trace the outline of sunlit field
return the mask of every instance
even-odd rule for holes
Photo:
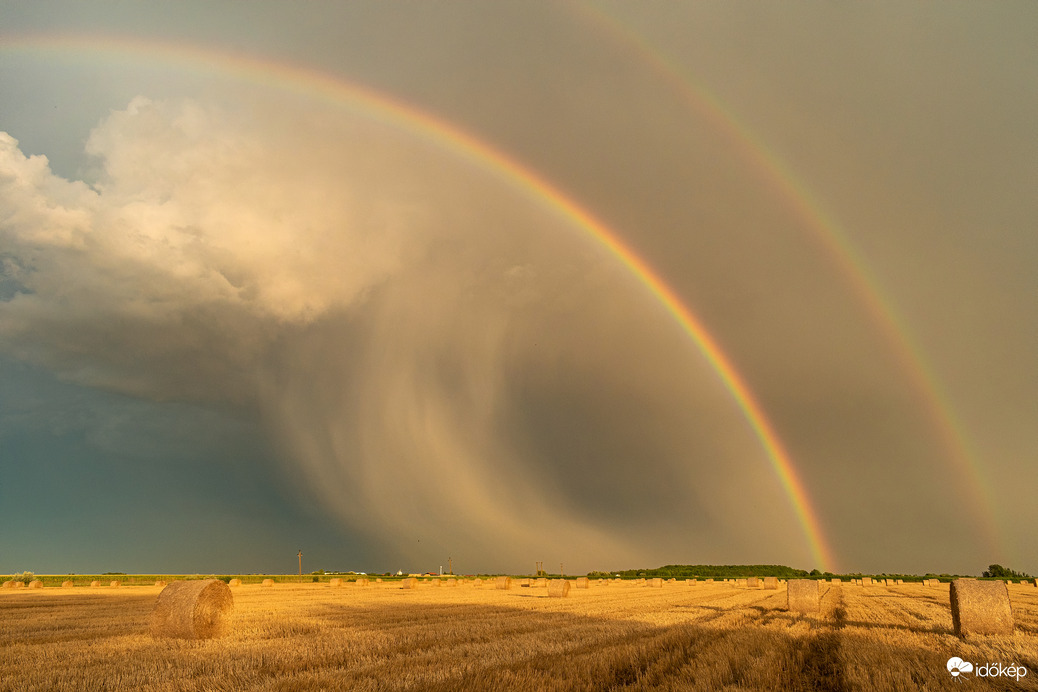
[[[0,686],[3,690],[166,689],[533,690],[686,689],[897,690],[1038,689],[1038,588],[1021,584],[1008,587],[1016,624],[1014,635],[961,640],[953,634],[947,584],[886,586],[823,585],[819,615],[787,612],[785,586],[770,591],[722,583],[689,585],[682,580],[654,588],[632,582],[592,582],[589,589],[572,588],[566,598],[549,598],[546,587],[513,585],[507,590],[460,581],[455,587],[422,580],[416,590],[403,590],[397,581],[333,588],[326,583],[280,583],[270,588],[252,584],[232,588],[235,603],[225,637],[201,641],[152,638],[147,621],[161,589],[156,586],[7,588],[0,591]],[[954,679],[945,667],[953,655],[977,663],[1016,664],[1028,668],[1027,678]]]

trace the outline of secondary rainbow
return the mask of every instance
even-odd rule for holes
[[[925,408],[926,413],[957,476],[966,480],[964,489],[972,504],[972,513],[980,523],[988,546],[1004,555],[1006,550],[994,518],[997,514],[993,490],[979,466],[966,434],[937,377],[905,322],[837,221],[811,192],[805,183],[745,125],[717,95],[668,59],[644,37],[601,8],[588,2],[572,5],[584,21],[594,26],[640,60],[683,99],[687,106],[725,136],[731,145],[791,208],[814,238],[826,251],[877,327]]]
[[[0,51],[40,50],[52,53],[88,51],[97,54],[165,61],[178,66],[194,67],[210,74],[214,71],[239,79],[312,97],[316,96],[347,107],[435,143],[478,166],[487,169],[583,230],[625,265],[667,311],[694,342],[733,397],[763,447],[802,528],[813,559],[822,570],[835,571],[835,562],[812,504],[786,449],[748,385],[705,326],[654,270],[601,221],[531,169],[474,136],[437,117],[376,90],[313,69],[257,57],[226,53],[198,46],[111,36],[53,35],[4,36],[0,41]]]

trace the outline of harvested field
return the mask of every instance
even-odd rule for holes
[[[1009,590],[1017,628],[1013,634],[962,641],[953,634],[948,591],[910,583],[896,589],[820,584],[821,610],[816,615],[786,612],[786,590],[750,590],[723,583],[653,589],[623,581],[605,589],[572,589],[566,598],[550,598],[544,589],[435,588],[426,582],[404,591],[395,580],[361,589],[328,589],[327,585],[281,583],[275,590],[250,583],[236,589],[225,636],[214,640],[152,639],[147,625],[161,589],[151,586],[127,586],[117,589],[44,589],[0,592],[0,674],[5,689],[82,690],[250,689],[265,690],[346,689],[478,690],[731,689],[962,690],[944,667],[949,658],[1027,666],[1028,678],[966,682],[989,689],[1038,690],[1038,589],[1013,584]]]

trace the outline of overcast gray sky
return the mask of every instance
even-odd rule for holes
[[[300,547],[308,569],[435,570],[451,556],[457,571],[529,571],[536,560],[577,572],[677,563],[775,563],[849,571],[978,573],[993,561],[1037,573],[1038,389],[1038,10],[1033,3],[906,5],[682,3],[0,3],[0,254],[0,571],[293,572]],[[639,274],[559,206],[562,199],[599,219],[696,316],[759,404],[761,416],[748,415],[718,369]],[[791,493],[753,426],[768,420],[804,495]]]

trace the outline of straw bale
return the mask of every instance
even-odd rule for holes
[[[101,582],[96,580],[94,581],[92,581],[90,585],[92,587],[99,587],[101,586]]]
[[[275,583],[273,579],[269,578],[263,580],[261,586],[264,587],[273,587]]]
[[[735,580],[735,585],[738,587],[746,587],[748,584],[748,580],[744,578],[740,578]]]
[[[760,585],[759,581],[757,577],[751,577],[747,579],[747,586],[751,588],[758,588]]]
[[[897,585],[903,585],[904,583],[903,579],[897,579],[896,582]]]
[[[368,579],[364,578],[359,578],[355,580],[355,585],[358,586],[367,586],[368,584]]]
[[[522,587],[529,587],[531,584],[531,580],[527,578],[526,578],[519,580],[519,586]]]
[[[380,578],[376,578],[375,582],[379,584],[381,584],[383,580]]]
[[[685,581],[686,584],[690,586],[694,586],[697,584],[697,580],[695,578],[691,578],[691,579],[687,578]]]
[[[982,581],[974,579],[956,579],[951,582],[950,591],[950,601],[954,631],[957,636],[1012,634],[1014,627],[1013,616],[1007,587],[1002,581]]]
[[[206,580],[174,581],[165,587],[160,594],[150,617],[150,631],[154,638],[208,639],[219,636],[225,632],[227,625],[226,617],[233,607],[233,597],[227,584],[217,578]]]
[[[412,577],[401,580],[401,589],[412,590],[418,588],[418,580],[419,579]]]
[[[862,586],[871,586],[872,584],[872,579],[869,577],[863,577],[861,581],[862,582]]]
[[[765,577],[763,580],[763,588],[766,590],[778,590],[778,581],[776,577]]]
[[[839,578],[832,578],[830,583],[834,585],[838,585],[842,584],[842,580]]]
[[[538,578],[533,585],[536,587],[547,587],[549,581],[545,578]]]
[[[443,580],[439,579],[433,579],[432,582],[433,586],[437,587],[441,587],[443,584]]]
[[[158,587],[165,587],[168,583],[164,580],[156,580],[154,585]]]
[[[446,586],[451,587],[456,587],[458,583],[456,578],[449,578],[446,583]]]
[[[329,583],[330,588],[341,588],[343,585],[343,578],[332,578]]]
[[[24,587],[25,586],[24,582],[15,580],[12,584],[12,588],[19,589]]]
[[[28,584],[28,588],[33,589],[38,589],[43,588],[43,582],[40,580],[33,580]]]
[[[563,579],[552,579],[548,584],[548,597],[567,597],[572,584],[567,580]]]
[[[648,586],[652,588],[663,588],[663,578],[654,578],[649,581]]]
[[[1034,581],[1034,586],[1038,587],[1038,579],[1037,577]]]
[[[117,588],[121,586],[121,582],[118,580],[112,580],[110,583],[110,587],[113,588]]]
[[[706,581],[707,584],[712,584],[714,583],[714,579],[710,578],[706,579]]]
[[[229,580],[228,585],[232,587],[241,586],[242,582],[240,578],[234,578]]]
[[[788,580],[787,589],[787,607],[788,611],[809,612],[819,612],[819,583],[813,580],[801,579]]]
[[[11,580],[8,580],[3,582],[3,588],[13,588],[13,583],[15,583]]]
[[[507,590],[511,588],[512,579],[506,576],[497,577],[495,585],[497,589],[503,590]]]
[[[930,582],[929,586],[932,587],[937,587],[941,586],[942,582],[938,579],[931,579]]]
[[[65,580],[67,581],[63,581],[62,586],[64,588],[69,588],[74,586],[74,582],[70,580]]]
[[[481,587],[483,583],[483,581],[481,578],[477,578],[473,580],[473,585],[477,587]]]
[[[589,589],[589,579],[586,577],[581,577],[577,579],[575,584],[576,588]]]

